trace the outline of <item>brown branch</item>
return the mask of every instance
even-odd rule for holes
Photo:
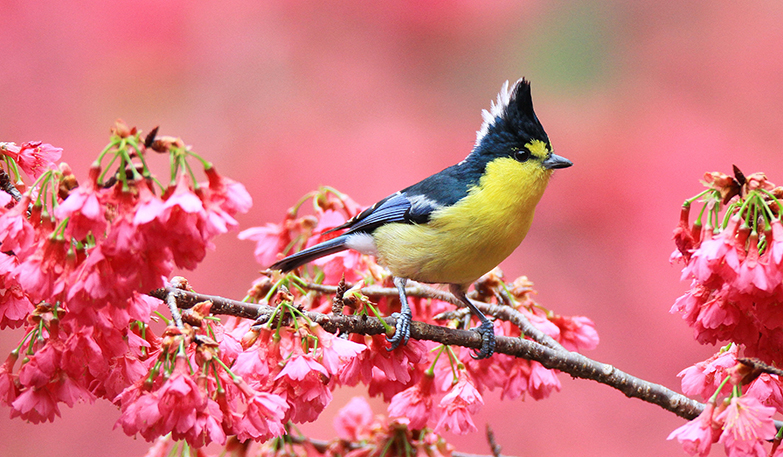
[[[510,306],[503,306],[471,300],[483,313],[504,321],[508,321],[520,328],[523,334],[544,345],[559,350],[565,350],[560,343],[533,325],[525,315]],[[409,281],[405,294],[410,297],[435,299],[450,303],[458,307],[464,307],[464,304],[450,293],[424,284]],[[394,297],[398,295],[397,289],[392,287],[368,286],[358,290],[363,294],[369,297],[387,296]],[[307,289],[329,294],[334,294],[338,292],[339,287],[312,283],[307,283],[302,286]]]
[[[627,396],[657,405],[686,419],[693,419],[703,410],[704,405],[665,387],[630,375],[608,364],[596,361],[575,352],[545,346],[533,340],[498,336],[496,340],[496,353],[509,355],[539,362],[546,368],[559,370],[576,378],[589,379],[609,386],[620,391]],[[175,296],[181,308],[189,308],[202,301],[208,300],[212,301],[211,313],[254,319],[258,319],[265,315],[271,315],[272,310],[269,306],[236,301],[220,297],[194,293],[169,287],[150,292],[150,295],[165,300],[168,294]],[[328,332],[355,333],[368,335],[383,334],[385,330],[379,319],[362,315],[329,315],[313,312],[306,312],[307,317],[320,325]],[[414,321],[411,325],[411,338],[476,349],[481,348],[481,336],[474,331],[447,328]],[[387,317],[383,320],[392,327],[395,323],[394,317]],[[445,301],[456,300],[444,296]],[[450,294],[432,289],[445,295]]]
[[[18,202],[22,200],[23,196],[12,182],[10,177],[5,170],[0,169],[0,190],[4,191],[10,195],[14,200]]]

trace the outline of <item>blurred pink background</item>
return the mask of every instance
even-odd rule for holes
[[[602,343],[587,355],[679,391],[678,371],[713,353],[713,348],[699,346],[678,316],[667,313],[674,300],[686,290],[677,266],[670,266],[671,235],[682,201],[700,191],[699,179],[705,171],[729,171],[734,163],[747,173],[764,170],[773,182],[783,183],[783,26],[783,3],[679,2],[396,1],[285,2],[88,1],[34,2],[7,0],[0,3],[0,141],[42,140],[64,149],[64,157],[80,177],[107,141],[109,128],[118,116],[146,131],[159,124],[161,134],[180,136],[225,174],[246,184],[256,203],[250,213],[239,218],[243,228],[278,220],[300,196],[320,185],[332,185],[366,205],[462,159],[470,150],[482,117],[504,80],[531,79],[536,110],[557,152],[576,164],[557,173],[542,201],[528,240],[502,266],[508,277],[526,274],[536,283],[540,302],[562,314],[587,315],[595,321]],[[684,421],[657,407],[627,398],[606,386],[562,376],[563,390],[546,401],[500,402],[498,393],[489,393],[476,425],[492,424],[505,455],[683,455],[679,445],[664,438]],[[66,409],[55,423],[36,426],[8,419],[8,408],[0,408],[0,455],[143,456],[148,444],[112,429],[119,412],[106,402]],[[186,274],[198,291],[241,298],[257,272],[251,245],[232,234],[221,237],[198,271]],[[319,422],[302,427],[316,438],[332,438],[331,415],[356,391],[340,393]],[[489,454],[483,432],[468,436],[446,435],[460,451]],[[10,351],[22,333],[0,332],[0,355]]]

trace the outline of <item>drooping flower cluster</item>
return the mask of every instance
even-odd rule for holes
[[[683,392],[688,395],[699,395],[707,400],[704,411],[695,419],[674,430],[668,438],[680,441],[688,455],[708,456],[713,443],[723,444],[728,456],[754,456],[763,457],[769,454],[765,444],[776,436],[773,414],[783,413],[783,387],[777,374],[770,374],[736,359],[740,348],[735,344],[731,344],[709,359],[686,369],[681,372]]]
[[[700,195],[704,200],[704,206],[693,225],[689,225],[689,213],[693,199],[684,205],[679,226],[675,231],[675,239],[678,249],[673,256],[686,262],[681,276],[692,281],[690,290],[676,301],[671,312],[679,312],[694,331],[694,335],[699,342],[712,344],[722,341],[731,341],[744,345],[747,355],[761,358],[768,362],[783,363],[783,338],[780,330],[783,325],[783,226],[780,216],[779,198],[783,198],[783,188],[774,186],[761,172],[738,179],[718,173],[708,173],[704,179],[709,189]]]
[[[691,289],[676,301],[670,312],[678,312],[693,329],[696,340],[704,344],[729,341],[729,345],[707,361],[697,363],[681,372],[683,392],[709,400],[704,412],[697,418],[672,432],[669,439],[678,439],[690,455],[707,455],[713,442],[723,444],[728,455],[766,456],[765,442],[773,438],[776,432],[772,417],[776,413],[783,413],[783,385],[777,374],[750,370],[738,358],[742,356],[756,357],[778,367],[783,363],[783,230],[780,201],[783,196],[783,188],[774,186],[761,172],[746,177],[735,167],[735,177],[719,173],[706,173],[704,181],[708,189],[684,204],[674,237],[677,248],[671,258],[685,262],[681,278],[691,280]],[[692,225],[689,219],[690,209],[698,198],[705,203]]]
[[[306,355],[289,334],[285,345],[266,346],[243,349],[240,340],[250,325],[237,323],[233,330],[204,318],[209,314],[210,303],[202,303],[189,312],[189,320],[199,325],[184,324],[182,329],[171,325],[164,334],[155,363],[149,364],[148,372],[118,396],[116,402],[121,405],[122,414],[117,424],[129,435],[139,434],[151,441],[170,433],[175,440],[186,440],[191,446],[198,447],[214,442],[225,444],[227,436],[233,436],[242,441],[249,439],[264,440],[284,433],[283,425],[299,407],[306,409],[316,400],[323,399],[329,388],[321,377],[300,379],[296,375],[312,373],[310,369],[319,364],[324,351],[309,351]],[[284,394],[285,388],[298,389],[302,395],[290,399]],[[331,335],[326,334],[320,341],[325,348]],[[302,358],[313,365],[303,369],[300,365]],[[303,355],[298,357],[293,354],[297,347]],[[209,334],[219,336],[219,342],[211,338]],[[328,375],[325,369],[312,371]],[[341,361],[333,369],[340,370]],[[272,332],[266,331],[265,335],[271,337]]]
[[[185,440],[191,446],[200,447],[215,441],[224,445],[229,436],[241,441],[251,440],[262,441],[282,435],[287,422],[301,423],[315,420],[332,399],[331,391],[340,384],[347,365],[367,350],[365,346],[337,337],[311,322],[290,304],[288,295],[280,291],[271,301],[276,304],[276,316],[263,325],[255,325],[250,321],[231,318],[224,325],[208,318],[211,306],[209,302],[200,303],[186,313],[187,322],[182,327],[170,326],[164,335],[154,363],[148,363],[149,371],[117,397],[116,402],[121,405],[122,414],[117,424],[129,435],[139,434],[151,441],[170,433],[175,440]]]
[[[414,430],[406,418],[394,419],[374,414],[367,401],[361,397],[355,397],[336,413],[333,422],[336,437],[328,441],[312,439],[289,430],[289,434],[260,443],[251,441],[244,442],[234,441],[229,442],[225,449],[237,455],[253,456],[304,455],[315,457],[355,457],[388,455],[393,456],[411,455],[435,457],[450,457],[454,451],[453,447],[441,436],[431,430]],[[180,456],[184,457],[194,455],[187,445],[182,447],[168,436],[158,439],[145,457]],[[204,449],[198,449],[198,456],[218,455],[204,453]]]
[[[391,419],[380,415],[374,416],[367,402],[362,398],[358,397],[351,400],[345,407],[340,410],[334,420],[334,426],[341,441],[335,445],[329,447],[325,453],[327,457],[336,457],[342,455],[348,455],[357,457],[361,455],[380,455],[382,450],[388,449],[388,455],[401,455],[405,454],[426,455],[434,457],[449,457],[454,449],[438,435],[430,430],[421,430],[411,425],[408,419],[404,418]],[[350,450],[350,444],[363,442],[368,444],[360,449]]]
[[[232,215],[248,210],[252,201],[242,185],[218,175],[211,165],[194,155],[180,140],[150,136],[144,141],[137,132],[119,121],[112,130],[111,142],[91,167],[88,180],[80,185],[66,164],[54,165],[62,150],[43,143],[0,144],[7,172],[19,181],[19,167],[34,180],[20,201],[12,202],[0,209],[0,328],[24,326],[25,336],[0,369],[0,401],[11,406],[11,414],[33,422],[49,421],[59,414],[58,405],[104,398],[112,400],[149,371],[150,356],[157,351],[159,342],[147,325],[160,301],[144,294],[163,285],[175,266],[193,269],[203,258],[214,237],[237,225]],[[147,154],[153,151],[169,154],[173,165],[169,185],[161,186],[146,166]],[[189,160],[197,160],[204,165],[207,182],[195,182]]]

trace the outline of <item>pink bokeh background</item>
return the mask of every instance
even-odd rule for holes
[[[220,172],[244,183],[255,199],[252,211],[238,218],[243,228],[281,220],[285,210],[306,192],[330,184],[367,205],[463,158],[471,149],[484,109],[505,80],[531,79],[536,110],[557,152],[576,164],[557,173],[542,201],[527,241],[501,266],[509,277],[526,274],[535,282],[540,302],[560,313],[591,316],[602,339],[598,348],[587,355],[679,391],[677,372],[714,351],[698,345],[680,318],[667,310],[687,286],[667,260],[673,248],[671,235],[682,201],[698,192],[704,171],[765,171],[773,182],[783,183],[783,3],[663,2],[416,1],[376,2],[348,0],[325,3],[280,0],[223,2],[150,1],[82,1],[38,2],[0,1],[0,141],[42,140],[64,149],[64,158],[80,177],[107,141],[109,128],[118,116],[146,131],[159,124],[162,134],[179,136],[214,163]],[[561,377],[563,391],[544,401],[500,402],[498,393],[489,393],[477,421],[480,430],[489,422],[506,455],[682,455],[679,445],[664,440],[683,420],[597,383]],[[141,456],[149,445],[112,428],[119,414],[114,406],[103,402],[66,409],[55,423],[36,426],[8,418],[8,408],[0,408],[0,455]],[[186,275],[198,291],[241,298],[259,269],[252,257],[253,246],[230,235],[223,236],[198,270]],[[340,393],[319,422],[301,427],[315,438],[332,438],[331,416],[356,390]],[[459,437],[446,434],[460,451],[489,454],[483,433]],[[0,332],[0,355],[11,350],[22,333]]]

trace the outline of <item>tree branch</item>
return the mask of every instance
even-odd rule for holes
[[[485,314],[489,315],[501,320],[510,322],[520,328],[523,334],[544,345],[559,350],[565,350],[560,343],[533,325],[525,315],[510,306],[503,306],[471,300],[473,304]],[[405,290],[407,296],[412,297],[437,299],[454,305],[458,307],[465,307],[465,305],[450,293],[441,290],[434,287],[419,283],[409,281]],[[398,296],[397,288],[374,286],[361,287],[360,292],[369,297],[387,296],[394,297]],[[302,285],[306,289],[328,294],[334,294],[338,293],[338,287],[313,283],[307,283]]]
[[[495,352],[538,362],[547,368],[559,370],[576,378],[592,380],[609,386],[620,391],[627,396],[657,405],[686,419],[694,419],[703,410],[704,405],[663,386],[637,378],[610,365],[596,361],[575,352],[544,346],[534,340],[497,336]],[[168,295],[176,297],[179,307],[187,309],[200,302],[208,300],[212,302],[211,312],[215,314],[228,315],[256,320],[272,313],[272,306],[249,303],[167,287],[153,291],[150,295],[165,301]],[[379,319],[362,315],[340,315],[305,312],[308,318],[317,323],[327,331],[370,335],[383,334],[385,330]],[[482,347],[480,334],[468,330],[454,329],[413,321],[411,325],[411,338],[476,349]],[[451,302],[455,299],[448,294],[429,287],[426,292],[435,294],[425,296]],[[389,288],[378,288],[373,286],[360,290],[367,295],[387,294]],[[411,287],[412,296],[424,296],[424,288]],[[318,286],[324,293],[331,293],[337,289],[328,286]],[[395,323],[395,317],[385,317],[384,321],[392,327]],[[494,304],[478,303],[488,309]]]

